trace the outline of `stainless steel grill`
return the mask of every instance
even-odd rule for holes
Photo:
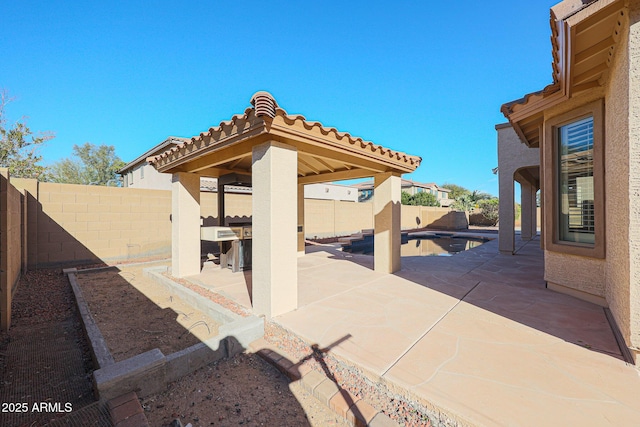
[[[220,265],[224,268],[231,268],[233,272],[251,269],[252,239],[252,229],[251,225],[243,225],[241,226],[213,226],[201,227],[201,239],[209,241],[218,242],[220,245]]]

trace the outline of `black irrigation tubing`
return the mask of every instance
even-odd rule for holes
[[[203,325],[207,328],[209,334],[211,334],[210,328],[209,328],[208,324],[204,321],[200,320],[191,325],[187,330],[180,335],[179,339],[181,339],[185,334],[190,333],[193,328],[202,324]]]

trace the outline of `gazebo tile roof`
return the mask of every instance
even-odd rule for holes
[[[157,166],[165,165],[213,145],[223,144],[228,138],[235,137],[254,128],[258,125],[265,125],[269,129],[281,129],[293,127],[304,129],[306,135],[314,136],[334,143],[338,146],[347,147],[355,151],[383,160],[385,158],[404,167],[415,169],[421,162],[421,157],[409,155],[403,152],[390,149],[339,130],[333,127],[327,127],[316,121],[310,121],[300,114],[291,115],[278,106],[274,98],[266,92],[258,92],[252,98],[253,108],[247,108],[244,113],[235,115],[229,120],[221,122],[218,126],[211,127],[207,132],[203,132],[187,141],[177,145],[158,155],[147,158],[148,162]]]

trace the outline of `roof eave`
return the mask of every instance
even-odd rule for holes
[[[174,137],[173,136],[167,138],[163,141],[157,145],[146,151],[146,152],[127,164],[116,172],[122,175],[125,171],[135,166],[141,162],[146,161],[150,158],[152,153],[157,152],[161,149],[167,147],[171,145],[177,145],[181,142],[186,141],[186,138]]]
[[[526,134],[536,134],[532,130],[537,123],[536,115],[542,116],[545,110],[571,98],[576,93],[605,84],[607,73],[606,67],[602,66],[593,68],[575,77],[574,62],[579,54],[587,55],[588,49],[583,52],[572,52],[573,47],[576,42],[574,33],[580,25],[592,25],[594,19],[604,22],[614,14],[624,9],[624,2],[620,0],[594,0],[590,1],[576,0],[566,0],[551,8],[551,17],[550,22],[552,33],[551,37],[553,61],[553,83],[541,91],[528,94],[522,98],[502,105],[501,110],[523,142],[529,146],[537,146],[539,136],[527,137]],[[613,54],[617,40],[613,41],[610,49]],[[615,39],[617,32],[611,36]]]

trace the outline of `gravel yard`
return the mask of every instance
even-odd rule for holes
[[[276,369],[255,354],[241,354],[231,359],[225,359],[203,368],[171,384],[168,391],[141,399],[141,403],[151,426],[169,426],[174,419],[179,418],[185,426],[188,422],[195,426],[308,426],[349,426],[346,422],[311,396],[297,383],[292,383]]]
[[[151,426],[170,426],[174,419],[197,426],[305,426],[347,426],[347,422],[311,396],[296,382],[292,382],[256,354],[245,353],[230,359],[224,359],[209,365],[171,384],[165,392],[140,399]],[[73,406],[75,412],[93,401],[90,379],[93,368],[86,343],[82,335],[68,280],[57,270],[40,270],[23,275],[13,306],[13,327],[9,333],[0,336],[0,368],[3,375],[0,392],[3,399],[18,399],[28,389],[33,396],[61,396],[60,392],[36,375],[19,374],[18,370],[24,368],[36,372],[48,369],[49,362],[19,354],[11,356],[16,360],[9,360],[7,350],[10,341],[33,336],[45,325],[69,338],[79,358],[75,363],[82,367],[80,374],[60,369],[61,378],[56,377],[54,387],[76,391],[77,387],[64,384],[84,384]],[[197,319],[194,310],[186,307],[167,309],[150,302],[141,290],[142,266],[120,266],[116,269],[97,271],[108,272],[96,287],[103,299],[115,302],[111,318],[103,309],[93,313],[101,328],[109,330],[109,322],[120,319],[144,338],[141,343],[132,338],[129,349],[120,353],[120,358],[139,353],[166,343],[169,336],[180,336],[178,349],[199,342],[199,338],[176,320],[186,314],[192,322]],[[273,324],[267,324],[265,339],[293,357],[312,357],[318,371],[329,372],[343,388],[365,398],[400,423],[406,425],[429,425],[420,406],[368,380],[360,373],[327,354],[315,354],[307,344]],[[26,419],[14,420],[0,414],[0,426],[44,425],[50,420],[65,414],[55,414],[45,417],[34,417],[25,425]],[[132,320],[123,307],[140,312],[160,312],[170,314],[156,319],[159,323],[139,323]],[[13,396],[6,382],[11,378],[15,379],[12,390],[23,390],[20,396]],[[84,283],[89,277],[100,278],[100,273],[84,273],[79,275]],[[97,421],[90,418],[105,415],[95,411],[84,414],[86,420]],[[179,325],[174,334],[168,333],[165,323]],[[234,304],[215,294],[216,302],[228,305]],[[103,419],[99,425],[109,425]],[[170,346],[161,351],[171,352]],[[136,282],[132,288],[130,280]],[[151,333],[162,330],[161,334]]]
[[[69,282],[58,270],[41,270],[27,273],[21,280],[13,305],[13,326],[9,333],[0,335],[0,371],[2,378],[0,385],[0,396],[5,402],[23,400],[27,394],[30,399],[53,400],[65,399],[73,402],[73,411],[70,415],[81,421],[79,425],[110,425],[106,413],[98,408],[87,411],[94,401],[91,380],[92,364],[88,348],[82,333]],[[171,384],[166,392],[140,399],[151,426],[169,426],[176,417],[195,426],[348,426],[346,422],[311,396],[298,383],[292,383],[272,366],[254,354],[247,353],[211,364]],[[48,354],[62,365],[55,376],[49,375],[51,381],[43,381],[40,375],[26,375],[24,371],[42,372],[52,369],[51,360],[15,352],[7,352],[10,343],[29,339],[36,348],[41,344],[40,331],[44,325],[58,333],[70,343],[78,360],[63,359],[61,354]],[[0,426],[43,426],[68,414],[52,414],[0,415]],[[112,277],[102,283],[105,288],[115,283],[113,299],[120,302],[133,296],[135,301],[142,302],[142,296],[125,287],[120,278]],[[70,365],[80,366],[80,372],[61,368]],[[119,271],[131,271],[130,267],[120,265]],[[98,319],[105,318],[105,313],[95,313]],[[134,346],[135,353],[145,351]],[[186,334],[193,340],[193,334]]]

